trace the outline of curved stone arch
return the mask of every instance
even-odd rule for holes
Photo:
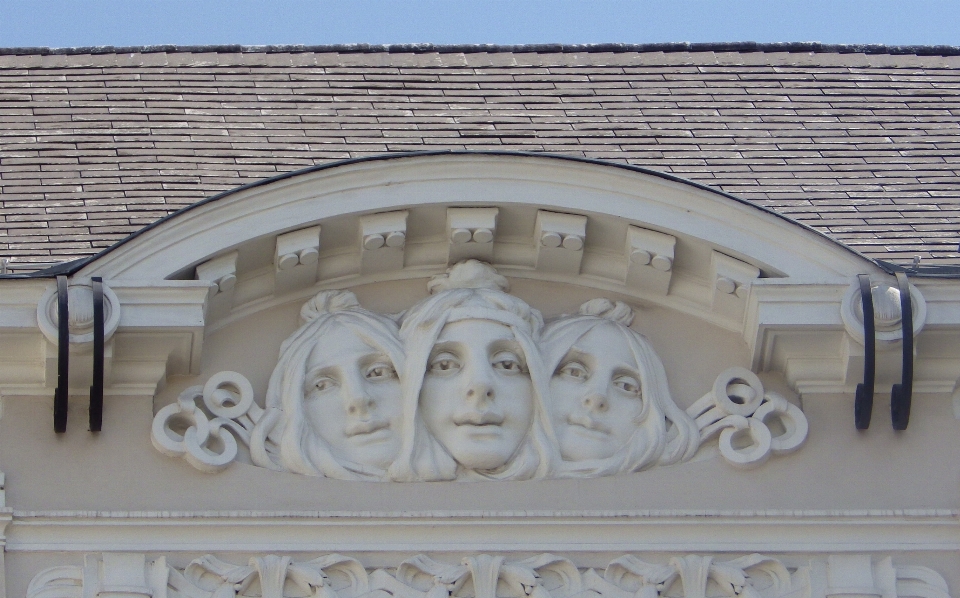
[[[557,156],[509,153],[441,152],[374,157],[325,165],[268,179],[215,196],[163,219],[83,264],[74,272],[78,277],[101,276],[107,280],[220,279],[200,274],[199,265],[229,261],[229,284],[236,282],[244,289],[206,321],[208,326],[226,325],[223,315],[242,317],[269,306],[304,299],[322,288],[350,288],[367,282],[428,277],[442,271],[464,254],[451,249],[447,208],[493,207],[499,210],[492,251],[473,256],[492,263],[507,277],[574,284],[649,304],[662,305],[733,330],[743,331],[746,300],[755,281],[797,284],[846,284],[854,274],[881,269],[862,255],[808,227],[730,195],[672,176],[639,168]],[[406,240],[404,256],[371,274],[359,266],[364,259],[361,219],[379,214],[404,214]],[[280,282],[278,246],[288,233],[320,226],[317,270],[293,283]],[[541,257],[539,219],[541,214],[560,214],[560,229],[579,219],[583,246],[576,259],[563,264],[566,254]],[[631,235],[639,235],[639,255],[656,259],[638,270],[632,260]],[[668,256],[658,256],[666,243]]]
[[[513,153],[443,152],[380,156],[324,165],[271,178],[211,197],[155,223],[88,261],[77,275],[101,275],[111,278],[168,278],[197,263],[249,241],[348,214],[374,213],[426,205],[531,205],[564,212],[611,216],[662,231],[678,233],[703,240],[736,257],[745,258],[799,282],[831,275],[847,276],[868,266],[870,260],[813,229],[725,193],[674,176],[635,167],[560,156]]]

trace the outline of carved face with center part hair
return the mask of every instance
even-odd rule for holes
[[[641,387],[641,374],[626,338],[613,323],[606,323],[595,327],[581,337],[562,359],[551,380],[552,418],[563,459],[574,461],[611,457],[626,444],[637,429],[646,413]]]
[[[468,469],[491,470],[504,466],[517,451],[531,426],[534,414],[532,384],[522,351],[510,328],[500,323],[479,319],[449,322],[441,332],[430,355],[420,397],[420,406],[424,422],[434,437],[459,464]]]
[[[328,445],[337,459],[386,469],[396,455],[400,444],[400,386],[396,370],[387,356],[367,344],[346,326],[337,324],[325,331],[323,342],[313,347],[306,365],[306,376],[304,380],[304,412],[307,422]]]

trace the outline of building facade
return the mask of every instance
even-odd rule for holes
[[[0,175],[7,263],[0,281],[0,466],[5,474],[3,588],[11,596],[426,598],[720,597],[947,597],[959,589],[960,285],[957,281],[957,67],[954,49],[807,47],[394,48],[180,48],[4,51]]]

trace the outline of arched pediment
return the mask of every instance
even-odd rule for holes
[[[589,361],[626,364],[622,387],[650,399],[665,396],[656,452],[628,466],[584,468],[605,475],[691,459],[704,441],[719,435],[722,455],[733,464],[756,465],[773,453],[792,452],[806,437],[806,419],[798,407],[801,393],[847,393],[856,385],[863,352],[849,290],[858,273],[884,276],[878,265],[808,228],[731,196],[672,177],[635,168],[566,158],[494,153],[434,153],[355,160],[274,178],[214,197],[159,222],[79,267],[72,275],[75,286],[100,276],[111,291],[117,331],[110,350],[114,393],[152,394],[171,374],[185,375],[159,395],[153,438],[158,450],[191,459],[181,439],[166,433],[170,420],[193,420],[200,438],[230,444],[230,435],[203,419],[212,414],[231,420],[257,465],[303,473],[318,470],[279,458],[280,432],[250,428],[280,406],[288,391],[273,389],[274,378],[301,392],[317,337],[350,351],[351,335],[313,324],[342,309],[362,311],[363,326],[382,326],[381,337],[398,336],[397,359],[386,365],[404,380],[398,361],[418,359],[407,379],[422,378],[433,362],[446,325],[421,338],[403,327],[426,326],[447,308],[459,322],[482,312],[481,320],[530,327],[527,338],[514,333],[506,370],[527,369],[532,352],[550,352],[548,339],[573,314],[615,321],[620,331],[591,338],[600,354],[627,337],[621,356],[587,355],[567,372],[561,355],[553,355],[540,373],[541,419],[551,399],[544,380],[563,374],[577,379]],[[940,351],[949,331],[922,348],[929,364],[915,386],[918,392],[944,392],[956,384],[958,361]],[[478,284],[496,295],[442,307],[443,289],[473,289]],[[395,480],[451,479],[453,465],[430,473],[392,472]],[[200,442],[192,460],[197,467],[218,469],[218,457]],[[524,469],[517,479],[574,475],[579,464],[545,472]],[[880,383],[895,378],[895,351],[880,360]],[[48,287],[37,312],[41,323],[51,318],[53,290]],[[586,351],[588,325],[565,351]],[[283,360],[301,336],[306,340],[292,367]],[[916,330],[927,316],[922,294],[917,290]],[[541,445],[556,448],[557,441],[547,421]],[[936,318],[952,296],[934,292]],[[457,462],[458,471],[487,471],[483,464]],[[773,437],[763,421],[772,415],[783,433]],[[685,448],[662,443],[685,433],[690,440]],[[659,375],[662,390],[639,389]],[[567,451],[590,461],[591,448]],[[740,447],[734,429],[753,438]],[[468,338],[482,337],[490,328],[469,331]],[[766,395],[768,382],[786,394]],[[217,381],[232,389],[233,399],[222,393]],[[207,381],[203,390],[183,385]],[[414,423],[394,426],[409,431]]]
[[[604,277],[613,265],[602,267],[594,262],[613,260],[624,251],[628,224],[678,237],[678,268],[699,271],[695,259],[705,246],[758,266],[765,276],[788,277],[799,282],[846,276],[863,269],[865,258],[805,226],[724,193],[673,176],[634,167],[566,157],[508,153],[444,152],[387,156],[341,162],[283,175],[215,196],[156,223],[100,255],[83,268],[80,275],[101,275],[111,278],[171,278],[209,258],[288,231],[329,222],[331,228],[321,234],[321,258],[359,248],[357,217],[384,212],[413,209],[407,222],[409,244],[420,251],[404,260],[406,265],[420,268],[445,253],[429,246],[436,240],[447,242],[444,218],[437,218],[437,207],[498,207],[505,212],[497,218],[493,256],[505,266],[521,269],[536,269],[534,251],[522,252],[525,244],[534,248],[535,209],[587,216],[583,275]]]
[[[854,382],[858,348],[851,349],[840,307],[857,273],[886,276],[875,263],[819,233],[768,210],[701,185],[635,167],[558,156],[481,152],[438,152],[373,157],[325,165],[268,179],[212,197],[158,222],[71,270],[76,281],[101,276],[128,306],[120,328],[138,327],[138,312],[149,326],[173,324],[194,332],[169,359],[168,372],[199,371],[203,337],[276,308],[296,309],[320,290],[352,289],[382,310],[400,312],[408,306],[383,297],[405,297],[408,305],[425,292],[425,282],[462,259],[474,258],[491,264],[527,296],[609,297],[645,309],[663,310],[686,327],[701,325],[739,337],[745,357],[737,362],[756,371],[781,371],[797,390],[849,389]],[[952,367],[938,374],[932,388],[944,388],[953,378]],[[573,299],[554,309],[576,309]]]
[[[212,297],[213,319],[306,298],[320,288],[350,288],[376,281],[426,278],[467,257],[493,263],[506,277],[573,284],[675,309],[732,330],[741,330],[750,287],[759,282],[800,284],[848,282],[855,273],[878,269],[865,258],[809,228],[732,196],[671,176],[635,168],[584,160],[519,154],[446,152],[354,160],[284,175],[216,196],[162,220],[93,259],[76,274],[81,277],[100,276],[110,280],[200,279],[215,282],[227,275],[228,296]],[[486,244],[470,236],[478,227],[490,231]],[[453,232],[469,237],[461,244]]]

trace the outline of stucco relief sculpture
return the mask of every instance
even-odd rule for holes
[[[74,598],[115,594],[131,597],[210,598],[302,598],[308,596],[316,598],[668,598],[823,598],[836,595],[899,597],[949,598],[948,586],[937,572],[922,566],[895,566],[890,557],[875,560],[868,555],[842,555],[802,560],[791,568],[781,559],[756,553],[736,558],[691,554],[669,558],[666,562],[648,562],[629,554],[611,561],[605,568],[582,568],[563,556],[544,554],[523,559],[501,555],[479,554],[468,556],[457,562],[442,562],[421,554],[388,568],[366,569],[358,559],[333,553],[307,561],[296,561],[290,556],[269,555],[252,557],[246,565],[238,565],[207,555],[194,560],[182,570],[169,566],[163,556],[150,561],[143,553],[86,554],[84,566],[55,567],[38,573],[29,585],[26,598]]]
[[[671,397],[664,367],[650,343],[632,328],[633,310],[623,303],[600,298],[584,303],[577,314],[562,316],[546,323],[539,311],[509,293],[508,281],[489,265],[470,259],[429,281],[430,295],[395,317],[365,310],[350,291],[323,291],[302,306],[300,327],[284,342],[261,409],[250,385],[240,373],[220,372],[201,387],[188,388],[175,403],[157,412],[151,437],[158,451],[183,458],[203,471],[218,471],[234,460],[242,443],[248,447],[252,463],[275,470],[350,480],[403,481],[466,480],[513,480],[616,475],[690,460],[707,441],[718,435],[719,454],[734,466],[751,467],[800,447],[808,432],[803,412],[784,398],[765,391],[757,376],[742,367],[720,373],[712,390],[685,411]]]

